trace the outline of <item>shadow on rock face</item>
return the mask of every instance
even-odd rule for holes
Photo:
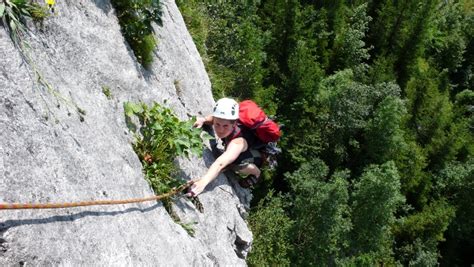
[[[112,6],[110,2],[111,1],[97,0],[93,0],[92,2],[100,9],[106,14],[107,14],[112,11]]]
[[[57,215],[49,217],[37,219],[24,219],[12,220],[0,221],[0,233],[4,232],[10,228],[27,225],[36,225],[52,223],[57,222],[69,222],[78,220],[86,217],[113,216],[135,212],[142,212],[142,213],[151,211],[161,206],[161,203],[157,203],[147,208],[138,208],[134,207],[119,211],[85,211],[70,215]]]

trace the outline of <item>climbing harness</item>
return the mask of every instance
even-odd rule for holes
[[[159,200],[170,197],[186,189],[192,185],[195,181],[190,181],[168,192],[163,194],[150,197],[143,198],[139,198],[120,200],[108,200],[86,201],[81,202],[59,203],[0,203],[0,210],[9,209],[50,209],[67,208],[83,206],[106,205],[110,205],[123,204],[143,202],[157,200]]]

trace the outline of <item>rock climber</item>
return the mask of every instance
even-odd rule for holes
[[[223,171],[227,169],[231,169],[248,177],[239,180],[239,184],[245,188],[253,186],[258,183],[261,173],[260,169],[263,163],[262,155],[256,148],[262,144],[252,131],[244,126],[238,123],[239,115],[239,105],[234,99],[228,98],[223,98],[218,100],[214,106],[212,114],[205,117],[197,117],[194,127],[200,128],[204,125],[211,125],[218,140],[211,143],[211,147],[214,153],[217,157],[210,167],[205,175],[195,180],[193,184],[188,192],[188,196],[196,196],[200,194],[210,182],[211,182]],[[219,141],[221,141],[223,149],[218,149]]]

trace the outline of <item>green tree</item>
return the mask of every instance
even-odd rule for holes
[[[471,4],[469,0],[464,1],[460,1],[462,6],[463,12],[463,16],[461,24],[463,36],[466,41],[466,47],[463,53],[461,62],[459,67],[454,70],[450,69],[450,77],[451,83],[454,87],[453,94],[457,93],[467,89],[471,89],[474,88],[474,77],[473,73],[474,59],[474,27],[471,26],[474,25],[474,9]],[[447,53],[455,58],[457,53],[450,53],[449,49],[447,49]],[[456,44],[452,44],[453,45],[456,49]],[[451,47],[451,43],[447,44]]]
[[[368,13],[373,19],[372,23],[369,26],[369,30],[368,43],[372,44],[375,48],[371,51],[372,55],[372,58],[377,58],[380,56],[387,56],[391,53],[396,52],[406,38],[402,35],[408,32],[407,27],[411,26],[407,22],[414,14],[416,10],[417,2],[404,0],[398,1],[384,0],[386,1],[370,1],[368,7]]]
[[[269,33],[269,41],[265,46],[265,50],[267,54],[267,58],[265,64],[269,73],[265,80],[265,85],[273,84],[278,88],[282,84],[282,79],[288,71],[287,61],[295,42],[295,25],[298,15],[300,7],[299,1],[293,0],[263,0],[258,11],[259,19],[259,25],[263,31]]]
[[[397,58],[395,65],[398,75],[398,82],[402,88],[405,87],[407,81],[409,80],[411,71],[411,66],[416,63],[417,58],[424,54],[426,42],[433,14],[436,7],[436,0],[429,0],[422,2],[410,1],[417,5],[414,10],[414,12],[411,17],[407,18],[406,25],[407,25],[406,30],[408,34],[401,35],[401,44],[398,48],[397,54]]]
[[[464,22],[466,18],[462,10],[462,3],[448,3],[444,2],[436,11],[433,22],[433,26],[429,30],[429,42],[427,45],[427,54],[432,56],[436,65],[437,69],[441,70],[446,69],[452,74],[458,70],[461,65],[467,44],[467,37],[464,33]]]
[[[297,265],[326,266],[335,264],[338,259],[344,255],[344,251],[347,246],[347,237],[351,226],[349,218],[350,212],[347,204],[348,200],[347,182],[348,172],[338,172],[327,179],[328,171],[327,166],[320,160],[317,159],[304,164],[295,172],[287,176],[292,189],[294,196],[292,211],[295,223],[293,230],[293,238],[294,246],[292,262]]]
[[[393,63],[393,69],[396,74],[398,83],[403,89],[411,76],[412,65],[416,63],[417,58],[424,54],[428,42],[437,1],[433,0],[421,2],[404,0],[402,1],[372,1],[369,5],[369,12],[373,17],[373,21],[369,26],[369,30],[368,43],[373,45],[374,49],[371,51],[373,59],[383,60],[387,62]]]
[[[400,98],[389,96],[381,101],[379,105],[375,110],[373,117],[369,119],[365,134],[366,144],[366,154],[370,162],[373,163],[381,164],[390,160],[396,160],[402,151],[401,151],[406,144],[404,134],[402,120],[406,114],[406,110],[403,102]]]
[[[290,266],[290,255],[292,248],[290,241],[290,231],[294,222],[287,216],[284,208],[286,199],[281,196],[275,196],[274,192],[270,191],[266,197],[259,202],[258,206],[252,209],[249,219],[249,225],[255,237],[251,252],[248,257],[248,263],[252,266]]]
[[[408,126],[413,132],[417,142],[423,147],[429,161],[429,169],[435,168],[440,169],[443,162],[454,159],[460,147],[460,142],[457,142],[456,130],[451,125],[454,119],[453,108],[452,104],[449,98],[449,93],[439,89],[440,85],[438,81],[439,73],[434,70],[428,65],[426,61],[419,59],[417,67],[418,71],[414,73],[407,85],[406,92],[408,101],[407,104],[409,112]]]
[[[471,90],[465,90],[455,95],[454,107],[455,121],[456,125],[454,126],[457,131],[457,139],[460,143],[459,153],[457,155],[457,160],[465,162],[474,155],[474,132],[473,128],[474,122],[474,111],[472,108],[474,104],[474,92]]]
[[[441,171],[436,176],[434,188],[435,196],[440,197],[447,197],[449,202],[456,208],[455,216],[446,233],[446,241],[441,247],[442,262],[446,265],[459,266],[465,266],[471,264],[473,259],[472,252],[474,248],[474,241],[472,238],[474,235],[474,159],[472,157],[464,163],[460,162],[453,162],[449,164]]]
[[[398,86],[391,84],[382,84],[375,86],[366,85],[362,83],[354,81],[354,76],[352,70],[344,70],[325,78],[321,83],[318,98],[320,108],[319,109],[321,119],[315,128],[321,130],[321,142],[323,146],[321,157],[329,164],[331,169],[336,169],[337,166],[343,166],[353,170],[360,172],[365,156],[361,154],[365,142],[363,135],[369,125],[369,120],[373,115],[377,107],[386,97],[391,96],[396,97],[400,94]]]
[[[390,230],[392,225],[395,221],[395,213],[398,207],[404,202],[404,198],[400,191],[400,179],[394,162],[388,162],[381,165],[371,165],[367,167],[361,177],[354,182],[354,189],[351,195],[351,204],[353,229],[351,232],[351,255],[369,255],[381,262],[391,262],[393,237]]]
[[[439,241],[444,241],[443,235],[454,215],[455,209],[444,200],[438,200],[427,205],[421,212],[417,212],[401,219],[397,223],[393,231],[396,238],[396,255],[401,264],[408,265],[427,266],[436,263],[438,255],[437,246]]]
[[[286,144],[293,144],[288,150],[291,155],[291,163],[302,162],[309,157],[315,158],[318,154],[319,150],[319,142],[318,131],[314,131],[316,127],[314,119],[318,114],[317,105],[317,97],[320,80],[323,75],[316,58],[311,54],[306,42],[300,40],[289,60],[289,65],[291,69],[291,75],[288,80],[286,88],[292,88],[283,93],[279,99],[285,103],[281,103],[277,113],[281,114],[283,124],[287,124],[291,123],[292,127],[288,130],[287,137],[283,142]]]
[[[328,13],[325,8],[316,8],[312,5],[303,5],[298,9],[296,11],[296,15],[292,38],[294,42],[304,41],[311,52],[311,57],[318,62],[322,70],[327,70],[329,66],[331,54],[331,49],[329,48],[329,44],[333,35],[329,30]],[[292,72],[292,66],[289,66],[289,71]],[[292,46],[296,48],[296,45]]]
[[[336,34],[333,49],[333,65],[332,70],[340,70],[350,68],[356,71],[363,71],[367,66],[363,63],[369,59],[369,50],[364,41],[365,36],[368,29],[368,24],[371,19],[366,13],[367,5],[363,4],[351,10],[351,14],[348,18],[348,22],[343,26],[341,31]]]
[[[401,181],[401,190],[407,199],[407,203],[419,208],[420,207],[427,203],[430,183],[428,178],[429,174],[426,173],[427,159],[424,151],[413,139],[410,133],[405,133],[405,143],[401,143],[400,154],[394,159],[398,168]]]
[[[207,8],[211,23],[209,26],[210,30],[206,43],[209,55],[212,55],[213,59],[210,65],[211,69],[211,80],[213,81],[214,93],[218,98],[224,95],[232,95],[243,99],[253,97],[256,91],[261,90],[263,76],[265,75],[265,71],[262,66],[266,56],[263,49],[267,41],[267,35],[256,25],[257,17],[257,1],[251,1],[249,2],[217,2],[213,4],[208,4]],[[223,78],[223,82],[219,81]]]

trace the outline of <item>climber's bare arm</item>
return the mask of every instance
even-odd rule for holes
[[[187,196],[195,196],[200,194],[204,190],[206,186],[216,178],[222,170],[230,164],[237,159],[241,152],[245,151],[247,148],[247,143],[244,138],[240,137],[231,141],[228,146],[225,152],[220,156],[216,160],[210,167],[206,174],[202,177],[200,179],[196,179]]]

